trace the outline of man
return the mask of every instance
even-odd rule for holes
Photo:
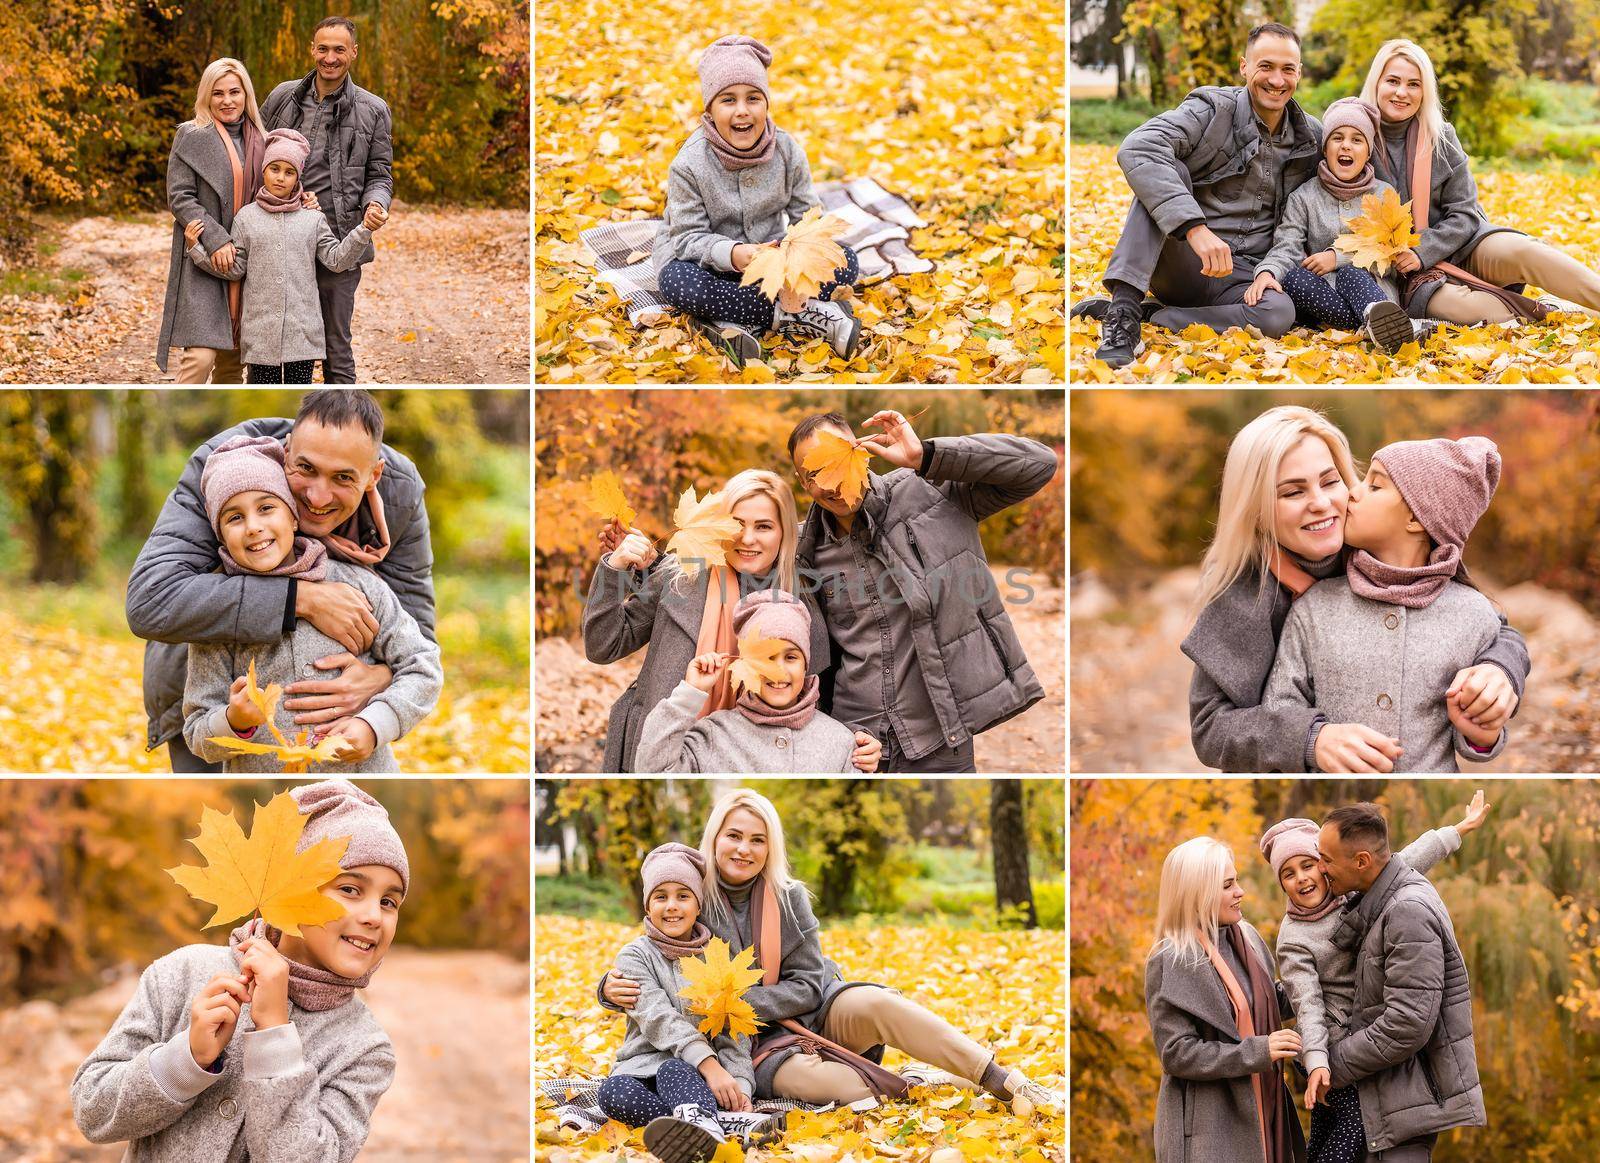
[[[1331,1088],[1356,1084],[1365,1136],[1366,1163],[1426,1163],[1439,1133],[1450,1128],[1487,1125],[1484,1101],[1476,1066],[1468,976],[1448,912],[1429,880],[1390,853],[1386,822],[1376,805],[1365,803],[1337,808],[1327,818],[1318,836],[1319,860],[1334,893],[1356,893],[1333,937],[1338,947],[1356,952],[1356,990],[1348,1035],[1330,1045]]]
[[[799,481],[813,500],[797,541],[797,562],[823,613],[833,648],[830,715],[883,741],[882,772],[976,772],[972,737],[1020,713],[1044,697],[1002,603],[981,543],[979,521],[1045,488],[1057,470],[1054,452],[1036,440],[991,434],[921,440],[901,413],[881,410],[865,422],[884,433],[861,444],[899,469],[883,477],[871,472],[862,496],[848,501],[837,491],[822,488],[802,463],[825,431],[854,440],[847,419],[835,412],[806,417],[792,431],[787,444]]]
[[[1178,332],[1193,323],[1205,323],[1219,333],[1230,327],[1255,327],[1268,336],[1281,337],[1295,324],[1295,307],[1284,292],[1269,290],[1254,307],[1243,302],[1259,261],[1268,254],[1289,193],[1314,176],[1320,156],[1322,127],[1292,100],[1301,74],[1300,39],[1292,28],[1269,22],[1251,30],[1240,66],[1243,86],[1196,88],[1175,111],[1160,114],[1129,134],[1116,156],[1136,196],[1103,280],[1112,297],[1086,300],[1071,312],[1101,319],[1101,344],[1096,356],[1115,368],[1127,365],[1142,351],[1142,321]]]
[[[270,436],[285,442],[287,480],[296,501],[300,533],[321,540],[334,557],[371,566],[388,584],[431,642],[436,641],[431,545],[423,482],[413,462],[383,443],[383,413],[367,391],[322,388],[304,395],[295,421],[275,417],[248,421],[212,437],[193,454],[133,566],[126,595],[126,617],[133,633],[147,640],[143,680],[148,725],[147,750],[166,742],[174,772],[220,771],[191,754],[182,737],[188,642],[273,642],[293,631],[296,618],[305,618],[350,651],[319,659],[285,690],[284,708],[295,713],[295,723],[316,732],[365,708],[371,697],[388,688],[393,675],[387,665],[367,666],[354,656],[369,648],[379,628],[364,595],[348,584],[220,573],[218,540],[207,518],[199,481],[211,451],[234,436]],[[317,670],[337,672],[333,677],[317,677]]]
[[[390,109],[383,100],[356,85],[348,74],[358,55],[355,24],[347,17],[331,16],[316,25],[311,50],[314,67],[303,79],[277,84],[260,109],[267,129],[290,128],[300,132],[311,145],[302,177],[303,186],[314,193],[336,237],[343,239],[373,206],[385,221],[393,193]],[[354,298],[361,279],[361,268],[376,256],[370,242],[355,268],[335,273],[318,264],[317,277],[325,334],[324,383],[355,383],[351,335]]]

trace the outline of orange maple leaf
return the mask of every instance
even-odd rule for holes
[[[815,297],[823,284],[832,281],[836,269],[845,265],[845,252],[832,238],[850,228],[848,222],[831,214],[823,216],[819,205],[811,209],[789,229],[779,244],[760,247],[744,271],[740,285],[745,286],[759,281],[761,292],[770,300],[777,300],[786,311],[798,312],[810,298]]]

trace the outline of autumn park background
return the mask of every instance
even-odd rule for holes
[[[921,438],[996,431],[1034,438],[1052,447],[1064,463],[1064,401],[1059,390],[1031,389],[967,391],[826,389],[707,391],[645,389],[599,389],[538,392],[535,423],[537,771],[596,772],[602,761],[609,709],[637,675],[644,651],[608,667],[587,662],[581,639],[582,608],[599,553],[597,536],[603,523],[588,507],[590,477],[614,470],[640,527],[663,546],[672,529],[671,514],[680,495],[692,485],[702,497],[745,468],[765,468],[794,483],[786,442],[793,425],[807,414],[839,410],[865,435],[860,423],[881,409],[897,409],[908,417],[927,409],[912,425]],[[975,740],[978,770],[1059,771],[1063,769],[1064,649],[1064,478],[1058,475],[1036,495],[981,522],[983,545],[1023,647],[1047,694],[1042,703]],[[1007,569],[1027,570],[1031,599],[1005,580]],[[811,499],[795,484],[794,495],[802,524]],[[871,472],[893,471],[884,461],[874,459]]]
[[[1213,532],[1224,458],[1237,430],[1271,406],[1294,403],[1321,409],[1347,434],[1359,467],[1383,444],[1402,439],[1483,435],[1497,442],[1504,464],[1497,494],[1466,545],[1465,560],[1478,581],[1527,640],[1533,666],[1503,754],[1480,770],[1510,772],[1593,772],[1600,769],[1600,575],[1600,394],[1556,391],[1131,391],[1079,390],[1071,398],[1072,646],[1071,770],[1087,772],[1203,770],[1190,745],[1187,692],[1192,666],[1177,648],[1188,631],[1200,560]]]
[[[1378,45],[1392,38],[1411,38],[1428,52],[1437,72],[1444,110],[1470,155],[1480,199],[1492,223],[1526,231],[1594,268],[1600,266],[1600,219],[1593,214],[1600,188],[1600,0],[1275,0],[1217,0],[1200,6],[1165,0],[1071,0],[1071,302],[1106,293],[1100,283],[1133,196],[1114,158],[1125,134],[1157,113],[1176,107],[1194,86],[1239,84],[1238,65],[1248,28],[1264,20],[1282,20],[1302,34],[1303,75],[1295,99],[1314,117],[1339,97],[1358,95]],[[1112,370],[1094,358],[1100,331],[1091,319],[1072,321],[1071,375],[1074,382],[1283,382],[1600,383],[1600,318],[1576,312],[1541,325],[1454,328],[1433,338],[1416,358],[1390,357],[1347,333],[1295,331],[1280,341],[1254,339],[1244,334],[1176,336],[1146,329],[1147,352],[1127,368]]]
[[[202,807],[234,812],[249,832],[255,807],[301,781],[111,780],[0,782],[0,1157],[25,1163],[112,1163],[125,1145],[91,1147],[73,1125],[69,1086],[73,1074],[132,996],[141,971],[157,958],[187,943],[225,943],[230,926],[201,930],[213,909],[190,898],[163,869],[204,862],[187,840],[197,834]],[[361,1159],[382,1163],[428,1158],[469,1158],[504,1163],[528,1158],[529,788],[525,781],[457,780],[363,780],[360,785],[385,806],[407,849],[412,882],[393,945],[363,996],[394,1043],[398,1065],[394,1085],[379,1105]]]
[[[277,83],[307,74],[313,26],[327,14],[348,15],[357,24],[359,51],[351,77],[388,103],[393,117],[393,218],[375,239],[379,257],[365,269],[355,316],[355,353],[363,382],[526,383],[528,371],[529,0],[181,0],[10,0],[0,7],[0,59],[6,61],[0,111],[8,132],[0,150],[0,383],[144,383],[166,379],[153,364],[172,235],[165,174],[175,128],[193,117],[196,87],[207,62],[229,55],[248,67],[259,102]]]
[[[170,770],[165,747],[147,753],[141,679],[144,642],[130,633],[123,610],[128,572],[156,516],[195,447],[246,418],[296,415],[300,392],[290,389],[60,391],[0,389],[0,583],[7,597],[0,605],[0,770],[27,772],[158,772]],[[387,389],[375,393],[386,413],[385,441],[415,461],[426,484],[435,563],[437,628],[444,666],[444,690],[434,711],[394,749],[403,771],[526,772],[529,766],[529,540],[528,392]]]
[[[1060,1090],[1064,1051],[1064,780],[883,780],[877,779],[745,780],[773,801],[783,822],[791,867],[812,891],[824,953],[839,963],[845,978],[899,988],[1051,1089]],[[597,1006],[594,988],[617,950],[637,934],[641,913],[638,865],[652,847],[673,840],[697,846],[711,803],[737,781],[669,778],[645,780],[537,780],[535,786],[535,1083],[570,1076],[604,1077],[622,1038],[623,1021]],[[864,1113],[791,1114],[791,1134],[745,1158],[830,1163],[846,1158],[923,1158],[950,1148],[963,1159],[1062,1160],[1062,1120],[1040,1111],[1024,1122],[995,1101],[936,1087]],[[555,1103],[537,1096],[535,1121],[539,1154],[552,1160],[647,1160],[638,1134],[614,1122],[591,1138],[564,1133],[556,1127]],[[907,1059],[892,1049],[883,1064],[897,1070]]]

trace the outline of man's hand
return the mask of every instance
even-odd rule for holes
[[[641,988],[638,982],[623,975],[616,970],[612,970],[607,974],[602,990],[602,996],[608,1001],[624,1010],[631,1010],[639,1000]]]
[[[214,271],[219,274],[227,274],[233,269],[236,253],[233,243],[227,242],[209,257]]]
[[[199,242],[204,230],[204,219],[196,219],[184,229],[185,249],[191,249]]]
[[[285,688],[284,709],[294,713],[294,722],[301,726],[332,723],[357,714],[367,706],[372,697],[389,688],[393,678],[393,670],[385,664],[367,665],[350,653],[320,658],[312,664],[320,670],[344,668],[337,678],[296,681]]]
[[[1228,245],[1205,225],[1201,224],[1191,229],[1186,237],[1191,248],[1200,260],[1203,274],[1208,277],[1223,278],[1231,275],[1234,266],[1232,252]]]
[[[250,999],[248,987],[241,977],[228,973],[220,973],[211,978],[191,1003],[188,1042],[194,1061],[203,1068],[209,1068],[223,1052],[234,1033],[242,1005]]]
[[[288,1024],[288,997],[289,966],[283,955],[265,938],[251,937],[239,945],[241,976],[249,987],[253,1023],[258,1030]]]
[[[871,773],[876,771],[882,757],[883,743],[866,732],[857,730],[854,734],[854,746],[851,757],[852,766],[864,773]]]
[[[1271,271],[1262,271],[1256,274],[1252,282],[1245,292],[1244,301],[1247,305],[1252,306],[1258,305],[1268,289],[1282,292],[1282,286]]]
[[[1463,711],[1463,716],[1484,731],[1498,732],[1507,722],[1518,705],[1518,698],[1508,677],[1499,667],[1491,663],[1483,663],[1458,671],[1446,693],[1446,697]]]
[[[898,411],[885,410],[877,412],[864,422],[864,427],[879,427],[883,429],[883,435],[861,439],[859,446],[867,449],[895,466],[917,470],[922,466],[923,446],[906,417]]]
[[[1308,255],[1300,264],[1303,268],[1312,273],[1323,277],[1335,270],[1337,265],[1337,253],[1331,249]]]
[[[1422,262],[1415,250],[1407,249],[1399,254],[1394,261],[1395,268],[1401,273],[1408,274],[1414,273],[1422,268]]]
[[[266,723],[260,709],[247,695],[248,676],[239,676],[231,683],[226,717],[230,726],[237,732],[247,732]]]
[[[375,202],[367,205],[362,223],[370,231],[378,231],[387,221],[389,216],[387,211],[379,204]]]
[[[296,591],[295,616],[309,619],[318,630],[342,645],[353,654],[363,653],[370,648],[380,627],[374,616],[366,596],[355,586],[338,582],[312,582],[303,580],[298,583]]]
[[[1391,773],[1395,762],[1404,752],[1397,740],[1359,723],[1330,724],[1322,728],[1315,743],[1314,758],[1319,770],[1325,773]]]
[[[370,725],[365,720],[353,717],[339,720],[327,731],[323,738],[338,736],[347,742],[339,754],[339,762],[358,763],[370,758],[377,745],[375,733]]]
[[[1483,792],[1480,788],[1475,793],[1470,802],[1463,818],[1456,826],[1458,834],[1464,835],[1473,831],[1481,826],[1488,813],[1491,806],[1486,800]]]
[[[1310,1073],[1305,1092],[1305,1105],[1307,1110],[1311,1110],[1328,1092],[1330,1088],[1330,1071],[1325,1067],[1319,1067]]]
[[[1487,730],[1466,717],[1455,700],[1448,700],[1447,705],[1447,712],[1450,723],[1471,745],[1481,751],[1492,750],[1500,736],[1500,730]]]

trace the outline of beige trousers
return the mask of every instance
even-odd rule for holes
[[[830,1007],[821,1033],[830,1040],[858,1052],[882,1043],[955,1075],[957,1086],[976,1091],[983,1089],[974,1079],[980,1079],[995,1054],[928,1010],[900,994],[877,986],[858,986],[841,992]],[[773,1086],[776,1096],[809,1102],[846,1104],[872,1096],[872,1091],[851,1068],[807,1052],[790,1055],[776,1071]]]
[[[183,384],[224,383],[233,384],[244,384],[245,374],[237,349],[221,350],[198,347],[184,347],[179,349],[180,355],[174,382]]]
[[[1473,274],[1500,287],[1522,282],[1600,312],[1600,274],[1555,248],[1525,235],[1502,232],[1487,236],[1474,249],[1465,267]],[[1430,317],[1458,323],[1505,322],[1516,317],[1514,312],[1487,293],[1448,283],[1433,294],[1427,311]]]

